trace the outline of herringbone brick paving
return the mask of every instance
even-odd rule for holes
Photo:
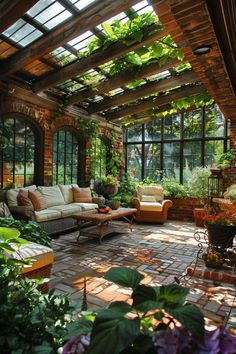
[[[50,283],[50,287],[55,289],[56,294],[67,294],[73,299],[81,299],[83,295],[83,277],[87,275],[87,296],[89,308],[94,309],[106,306],[111,301],[119,300],[128,301],[130,294],[130,290],[119,287],[104,280],[102,276],[112,266],[125,266],[136,269],[144,274],[146,284],[156,285],[167,284],[175,281],[175,277],[181,278],[181,284],[190,288],[190,293],[187,300],[199,306],[203,311],[210,324],[217,324],[226,323],[233,331],[236,326],[236,314],[235,285],[191,277],[186,280],[180,277],[185,273],[186,268],[195,262],[198,246],[193,237],[196,228],[194,224],[177,221],[172,221],[162,225],[144,225],[136,224],[132,233],[114,234],[104,237],[101,246],[97,240],[81,237],[79,244],[76,240],[77,232],[62,235],[52,241],[55,255],[55,261],[53,267],[53,271]]]

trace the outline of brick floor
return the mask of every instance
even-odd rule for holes
[[[201,308],[209,324],[226,324],[232,331],[236,330],[235,317],[236,310],[235,285],[201,278],[196,278],[188,276],[184,277],[187,268],[193,266],[198,250],[197,242],[192,238],[196,229],[195,224],[177,221],[172,221],[162,225],[144,225],[136,224],[132,233],[114,234],[105,236],[101,245],[96,240],[85,237],[80,237],[80,244],[76,240],[77,232],[62,235],[52,241],[55,257],[50,287],[55,289],[56,294],[67,294],[73,299],[81,299],[83,294],[83,277],[87,276],[87,291],[88,305],[91,310],[106,306],[111,301],[128,301],[130,291],[117,286],[106,281],[102,277],[109,268],[115,266],[127,266],[142,272],[145,276],[144,283],[154,285],[168,284],[175,281],[175,277],[179,278],[182,285],[191,289],[187,299],[189,303],[193,303]]]

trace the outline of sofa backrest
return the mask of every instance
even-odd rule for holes
[[[55,185],[57,186],[41,186],[37,187],[37,188],[42,195],[44,196],[47,208],[60,205],[64,205],[66,204],[60,189],[59,186]]]
[[[63,185],[59,184],[59,187],[64,199],[65,203],[65,204],[69,204],[74,202],[72,187],[73,186],[79,188],[77,184],[75,184]]]
[[[141,185],[137,187],[137,196],[141,201],[150,202],[154,202],[154,201],[158,202],[163,201],[164,197],[164,194],[162,186],[147,186]]]
[[[37,187],[35,186],[37,185],[33,185],[29,186],[15,189],[10,189],[6,191],[7,204],[10,206],[16,206],[18,205],[17,201],[17,197],[20,190],[21,189],[26,190],[35,191]]]

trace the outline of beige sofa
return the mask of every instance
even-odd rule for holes
[[[78,212],[89,210],[94,210],[98,208],[98,204],[105,202],[99,198],[91,198],[91,202],[74,202],[74,198],[72,188],[72,186],[79,188],[77,185],[67,185],[45,186],[39,186],[33,185],[28,187],[16,189],[11,189],[4,192],[5,196],[1,195],[0,199],[5,200],[14,218],[19,219],[36,221],[40,225],[42,229],[50,234],[52,234],[68,230],[76,226],[76,221],[71,216]],[[20,190],[33,191],[38,190],[43,197],[46,204],[45,209],[36,211],[30,206],[18,206],[18,194]]]

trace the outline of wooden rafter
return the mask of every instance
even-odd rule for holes
[[[134,5],[138,0],[126,0],[128,1],[118,0],[114,1],[106,0],[102,1],[98,0],[90,6],[89,6],[87,10],[79,14],[75,17],[58,26],[47,34],[37,40],[30,45],[0,63],[0,78],[3,78],[22,68],[34,60],[41,57],[71,40],[77,36],[91,29],[96,26],[130,6]]]
[[[2,0],[0,3],[0,33],[2,33],[3,32],[15,22],[27,12],[38,0],[23,0],[25,1],[19,0]]]
[[[198,81],[198,77],[194,72],[190,71],[190,72],[183,73],[174,76],[167,79],[157,80],[146,84],[134,90],[128,92],[124,92],[124,93],[111,98],[106,99],[100,103],[98,103],[91,105],[87,109],[89,113],[97,113],[108,109],[114,107],[139,99],[143,97],[163,91],[168,90],[180,86]]]
[[[206,90],[203,85],[188,86],[189,85],[182,88],[180,88],[171,93],[161,96],[154,98],[148,98],[143,100],[136,104],[131,105],[114,111],[109,112],[105,114],[106,119],[113,120],[122,117],[147,111],[147,110],[164,105],[170,102],[190,96],[197,95],[197,94],[205,92]]]
[[[158,32],[148,35],[151,31],[158,28],[156,25],[151,25],[150,27],[146,28],[142,42],[138,42],[128,46],[120,42],[116,42],[104,50],[99,50],[87,57],[75,62],[71,63],[57,71],[37,80],[32,86],[33,90],[37,92],[44,90],[49,87],[53,86],[59,83],[78,75],[80,75],[87,71],[116,58],[121,56],[142,46],[146,44],[150,44],[168,34],[168,32],[162,30]],[[75,103],[71,97],[69,104]]]
[[[125,71],[109,79],[102,82],[95,87],[86,89],[71,96],[68,101],[70,105],[72,104],[84,101],[85,99],[94,97],[94,96],[102,94],[111,91],[127,84],[133,81],[147,78],[147,77],[161,72],[175,66],[181,62],[176,58],[175,59],[169,58],[165,64],[161,66],[158,62],[143,66],[140,68],[134,68]]]

